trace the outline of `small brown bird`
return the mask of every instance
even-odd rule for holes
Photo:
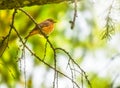
[[[29,33],[29,35],[25,37],[25,39],[29,38],[31,36],[36,34],[40,34],[42,36],[44,35],[41,32],[42,31],[47,36],[54,30],[54,23],[57,23],[53,19],[47,19],[46,20],[38,24],[40,26],[41,29],[38,28],[38,26],[35,26],[32,31]],[[41,31],[40,31],[41,30]]]

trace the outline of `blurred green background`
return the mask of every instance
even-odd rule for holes
[[[119,24],[117,24],[116,30],[114,35],[112,35],[112,39],[108,41],[104,40],[101,40],[101,32],[103,31],[99,24],[99,17],[96,12],[100,9],[95,7],[94,3],[88,0],[84,0],[77,3],[77,15],[75,23],[75,26],[73,30],[71,30],[71,24],[68,22],[73,19],[74,13],[74,5],[75,4],[66,2],[58,4],[49,4],[41,6],[24,7],[23,9],[29,13],[38,23],[48,18],[53,18],[53,19],[58,22],[55,24],[55,29],[53,33],[49,36],[49,39],[54,46],[55,47],[59,47],[64,49],[68,52],[69,52],[72,57],[79,64],[83,70],[87,73],[89,81],[91,82],[92,88],[119,88],[120,86],[120,70],[119,72],[120,64],[120,45],[119,47],[120,41],[120,35]],[[3,52],[7,42],[6,40],[3,44],[2,42],[3,38],[9,33],[10,25],[11,23],[13,10],[0,10],[0,55],[2,54],[0,58],[0,88],[24,88],[25,86],[25,81],[24,77],[26,73],[27,88],[52,88],[53,82],[54,72],[48,67],[47,67],[30,54],[26,49],[25,54],[25,55],[21,61],[17,61],[20,57],[21,59],[22,49],[22,44],[13,29],[12,31],[9,39],[8,46],[4,53]],[[14,24],[17,30],[23,39],[26,37],[35,25],[34,24],[25,14],[18,10],[16,15]],[[41,58],[43,58],[44,54],[46,40],[38,35],[33,35],[35,36],[30,37],[27,42],[28,47],[37,55]],[[59,52],[57,54],[57,65],[60,70],[64,73],[69,73],[69,70],[66,70],[67,65],[68,61],[68,58],[65,53]],[[71,85],[72,85],[70,81],[62,76],[60,76],[59,79],[59,88],[72,88]],[[47,45],[47,49],[45,61],[51,65],[53,65],[54,60],[53,59],[53,53],[49,45]],[[81,85],[80,76],[77,76],[77,81],[79,85]],[[84,88],[89,88],[85,79],[84,80]],[[24,74],[24,70],[27,72],[25,73]]]

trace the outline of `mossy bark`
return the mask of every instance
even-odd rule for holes
[[[23,7],[27,6],[40,5],[49,4],[58,3],[66,1],[74,1],[72,0],[0,0],[0,10],[5,9],[11,9]]]

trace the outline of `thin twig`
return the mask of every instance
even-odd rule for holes
[[[70,63],[69,61],[68,65],[70,69],[71,73],[71,76],[74,81],[74,73],[70,64]],[[73,87],[74,88],[75,88],[74,85],[74,83],[72,81]]]
[[[84,77],[82,72],[81,74],[81,80],[82,88],[83,88],[83,77]]]
[[[42,29],[40,25],[37,24],[37,23],[31,15],[24,10],[20,8],[19,9],[19,10],[28,16],[31,20],[32,22],[33,20],[33,23],[41,30],[39,30],[42,35],[47,39],[49,37],[47,36],[46,35],[44,32],[43,33],[41,29]],[[27,37],[26,41],[28,39]]]
[[[27,15],[36,25],[40,30],[40,32],[44,37],[47,41],[52,49],[54,54],[54,64],[56,70],[56,68],[56,54],[55,49],[52,44],[49,40],[47,36],[46,37],[45,33],[42,32],[40,25],[37,24],[37,23],[32,16],[22,9],[18,9]],[[56,79],[56,71],[55,69],[54,79],[53,86],[54,87],[56,85],[54,84]],[[27,39],[26,40],[27,42]]]
[[[24,72],[25,84],[25,88],[27,87],[26,84],[27,83],[26,80],[26,65],[25,54],[24,56],[25,52],[24,50],[25,50],[23,45],[22,54],[20,59],[20,61],[22,57],[24,60]],[[10,26],[11,31],[12,30],[14,23],[15,15],[17,11],[17,9],[14,9],[13,15],[12,18],[12,22]],[[27,39],[25,42],[26,44]],[[20,62],[21,64],[21,61]]]
[[[77,0],[74,0],[74,16],[72,21],[68,21],[71,23],[71,29],[73,29],[74,28],[77,15]]]
[[[27,84],[26,75],[26,62],[25,53],[25,49],[23,50],[23,54],[24,66],[24,76],[25,84],[25,88],[27,88]]]
[[[62,75],[67,78],[73,82],[74,82],[75,85],[79,88],[80,88],[78,84],[74,81],[71,79],[73,78],[71,78],[65,74],[60,71],[56,69],[54,68],[56,67],[53,67],[47,63],[34,53],[33,53],[23,41],[21,37],[15,27],[13,25],[12,29],[13,28],[20,40],[27,50],[35,57],[37,58],[35,59],[37,59],[44,64],[58,73]]]
[[[4,43],[6,44],[5,47],[2,52],[0,56],[1,57],[5,51],[8,46],[9,38],[11,34],[12,28],[11,26],[8,34],[7,36],[6,34],[5,38],[4,36],[2,42],[0,46],[1,47],[2,47]],[[12,20],[11,25],[15,24],[14,23],[15,14],[17,13],[17,10],[15,9],[12,15]],[[6,43],[5,42],[6,41]]]
[[[47,40],[45,44],[44,57],[43,55],[43,59],[44,61],[46,56],[47,50]]]
[[[90,87],[91,88],[92,88],[92,86],[89,80],[88,81],[88,76],[87,76],[85,71],[77,64],[67,51],[61,48],[55,48],[55,50],[60,50],[67,54],[70,60],[81,70],[84,75],[85,78],[87,82]]]

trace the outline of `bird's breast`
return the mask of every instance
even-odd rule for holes
[[[52,24],[48,26],[43,28],[42,31],[47,35],[49,35],[54,29],[54,25]]]

